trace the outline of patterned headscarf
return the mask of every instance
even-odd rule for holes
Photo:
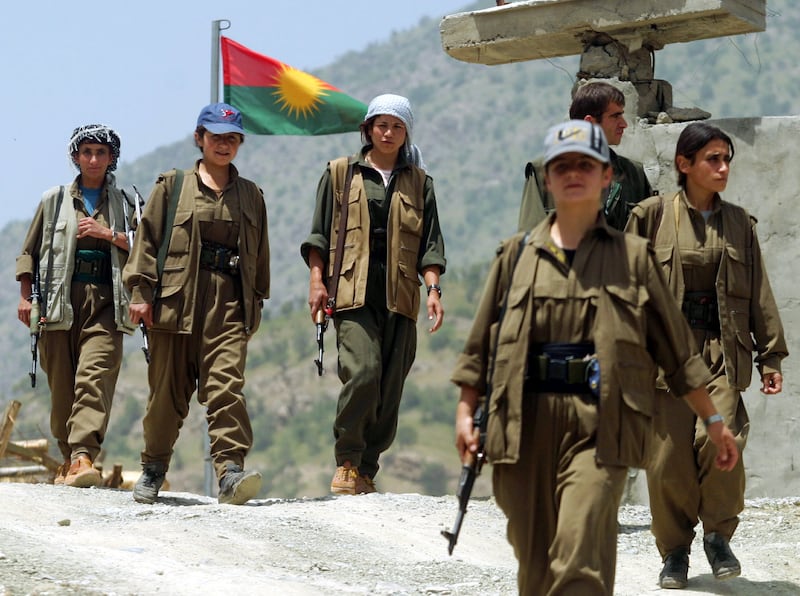
[[[114,171],[117,166],[120,154],[121,142],[119,137],[116,132],[107,126],[100,124],[91,124],[75,128],[71,136],[68,147],[68,155],[71,162],[78,168],[74,158],[79,149],[80,144],[84,142],[103,144],[109,146],[112,156],[112,161],[108,167],[108,171]]]
[[[414,121],[413,114],[409,100],[402,96],[394,94],[384,94],[376,97],[371,101],[368,107],[367,113],[364,119],[365,122],[379,115],[391,115],[401,120],[404,124],[406,128],[406,140],[404,146],[406,160],[410,163],[424,170],[427,169],[423,160],[421,151],[418,146],[411,143],[412,132]]]

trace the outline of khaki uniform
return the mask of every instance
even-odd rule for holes
[[[621,156],[610,150],[613,179],[608,195],[604,196],[605,213],[608,224],[618,230],[623,230],[632,206],[642,200],[654,194],[649,182],[640,163]],[[552,196],[546,189],[544,174],[545,170],[542,156],[526,165],[525,173],[526,177],[520,209],[518,225],[518,230],[524,232],[532,229],[555,207]]]
[[[753,351],[760,373],[780,372],[782,360],[788,353],[777,307],[767,277],[755,229],[755,221],[744,209],[716,198],[707,220],[687,200],[683,191],[668,199],[652,198],[634,208],[627,230],[651,239],[675,299],[681,305],[687,292],[709,292],[717,294],[719,329],[693,329],[694,339],[714,377],[707,386],[713,402],[736,437],[740,452],[744,449],[749,431],[749,420],[741,394],[751,383]],[[745,474],[742,457],[732,472],[721,472],[714,464],[716,449],[708,438],[703,424],[687,406],[661,411],[669,396],[660,388],[656,420],[656,455],[647,475],[653,519],[652,528],[662,558],[679,547],[689,549],[694,537],[694,528],[701,519],[705,533],[715,532],[731,539],[744,505]]]
[[[496,500],[508,517],[508,536],[519,562],[518,585],[521,594],[613,594],[616,559],[617,511],[624,490],[627,466],[644,467],[649,462],[656,362],[668,371],[667,378],[675,395],[683,395],[711,378],[699,355],[690,351],[690,330],[670,296],[653,254],[644,241],[612,230],[601,216],[578,247],[571,267],[548,233],[554,214],[530,233],[517,263],[513,265],[521,234],[502,244],[492,267],[470,336],[452,375],[452,382],[475,387],[482,395],[490,391],[487,454],[493,465],[493,483]],[[564,343],[593,342],[600,367],[600,397],[589,394],[542,393],[525,381],[530,345],[553,342]],[[494,368],[490,389],[486,388],[489,366]],[[497,323],[507,295],[507,306],[499,328]]]
[[[380,174],[365,162],[362,151],[359,155],[331,162],[320,180],[311,233],[301,247],[301,253],[308,264],[308,252],[314,247],[324,259],[328,277],[332,272],[345,170],[348,162],[356,163],[350,190],[346,248],[343,256],[334,321],[337,333],[338,373],[343,386],[339,397],[334,428],[336,462],[338,467],[349,461],[361,474],[374,478],[379,468],[378,458],[392,443],[396,432],[401,395],[405,379],[414,361],[416,350],[416,320],[420,306],[419,274],[428,266],[438,266],[443,274],[445,269],[444,244],[439,224],[432,179],[421,170],[402,161],[398,163],[386,189]]]
[[[151,362],[148,369],[150,393],[143,423],[145,447],[141,462],[168,464],[183,421],[188,414],[191,396],[197,388],[199,403],[206,406],[212,458],[218,478],[223,475],[227,462],[243,467],[244,459],[252,444],[252,431],[243,393],[247,341],[259,326],[263,301],[269,295],[269,252],[266,210],[260,188],[240,176],[232,164],[231,177],[220,198],[201,182],[197,169],[186,171],[171,236],[162,237],[168,199],[175,182],[174,173],[161,175],[147,203],[124,279],[132,291],[132,302],[153,301],[154,323],[150,333]],[[200,253],[203,242],[224,247],[239,255],[238,272],[209,270],[200,266]],[[162,241],[169,241],[164,271],[159,284],[155,259]]]
[[[128,295],[121,284],[120,267],[126,263],[128,253],[112,245],[108,240],[89,237],[77,239],[77,220],[91,215],[102,225],[124,233],[125,227],[121,193],[116,188],[113,175],[108,174],[94,213],[89,213],[84,204],[78,177],[65,190],[59,214],[54,214],[59,188],[45,193],[29,229],[16,265],[16,280],[25,274],[33,276],[34,264],[39,266],[42,291],[48,284],[48,259],[43,257],[43,246],[50,246],[50,232],[55,225],[53,269],[49,277],[49,289],[46,293],[48,323],[39,341],[42,369],[46,372],[51,395],[50,428],[65,461],[84,453],[94,462],[101,450],[110,416],[116,383],[122,362],[122,332],[133,332],[126,315]],[[104,283],[93,283],[73,278],[76,250],[107,252],[111,264]]]

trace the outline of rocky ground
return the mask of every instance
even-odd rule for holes
[[[505,520],[490,498],[472,501],[454,555],[448,557],[446,543],[439,531],[452,525],[456,510],[455,497],[431,497],[412,494],[380,494],[310,499],[262,499],[240,507],[217,504],[215,499],[187,493],[164,493],[158,505],[137,505],[126,491],[107,489],[74,489],[41,484],[0,484],[0,595],[45,594],[270,594],[306,596],[336,594],[485,596],[515,594],[515,558],[505,539]],[[711,574],[699,538],[695,541],[689,588],[681,594],[800,595],[800,498],[749,500],[732,546],[743,564],[742,577],[718,583]],[[655,583],[661,565],[649,531],[649,512],[646,506],[624,506],[620,512],[619,554],[615,595],[630,596],[662,592]]]

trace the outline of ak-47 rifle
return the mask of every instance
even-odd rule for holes
[[[448,541],[448,552],[451,556],[457,542],[464,517],[467,511],[467,507],[476,478],[480,475],[482,467],[486,460],[485,446],[486,440],[486,432],[488,417],[488,407],[479,406],[474,413],[473,422],[473,428],[478,440],[478,445],[476,453],[467,455],[467,461],[463,464],[456,495],[459,503],[459,507],[452,531],[442,530],[442,534]]]
[[[128,242],[129,250],[133,250],[134,242],[134,232],[130,225],[127,209],[128,201],[127,196],[123,189],[122,191],[124,198],[123,203],[123,207],[125,215],[125,220],[126,234],[128,238]],[[147,364],[151,363],[150,362],[149,342],[147,329],[142,319],[139,319],[138,326],[142,335],[142,350]],[[135,193],[134,200],[134,209],[137,227],[141,224],[141,206],[143,199],[135,185],[132,185]]]
[[[322,376],[324,371],[323,363],[324,349],[324,334],[327,329],[330,320],[333,314],[334,308],[330,299],[327,306],[323,309],[318,310],[315,317],[316,329],[316,339],[318,347],[318,358],[314,361],[317,367],[318,376]]]
[[[31,383],[31,387],[36,387],[36,382],[38,355],[38,342],[43,321],[42,322],[40,302],[41,300],[40,288],[39,269],[37,264],[32,282],[30,299],[31,307],[29,326],[30,332],[30,347],[32,359],[30,375]]]
[[[494,351],[487,374],[486,393],[483,404],[479,404],[473,415],[473,434],[477,435],[478,445],[475,455],[468,453],[465,463],[463,464],[456,495],[459,502],[459,507],[452,531],[442,530],[442,534],[449,542],[448,551],[451,556],[457,542],[463,520],[475,481],[487,459],[485,451],[493,372],[493,364],[496,359],[497,343],[493,346]],[[508,283],[498,317],[497,325],[498,335],[507,308],[509,289],[517,263],[530,234],[529,232],[521,236],[508,278]]]
[[[315,316],[318,350],[318,357],[315,361],[319,376],[323,375],[324,333],[330,320],[333,316],[336,309],[336,300],[339,278],[341,271],[348,214],[348,201],[354,168],[353,164],[348,164],[345,176],[343,193],[340,208],[340,218],[333,265],[333,271],[329,280],[328,293],[328,299],[324,309],[319,309]]]

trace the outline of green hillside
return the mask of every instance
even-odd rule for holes
[[[452,491],[460,468],[452,444],[452,422],[456,391],[446,380],[469,327],[482,286],[482,277],[498,241],[515,230],[525,161],[537,154],[546,128],[565,116],[578,57],[489,67],[457,62],[442,52],[437,20],[423,19],[414,29],[394,32],[388,39],[347,55],[314,73],[364,101],[380,93],[395,92],[410,97],[415,113],[414,141],[420,145],[436,186],[440,216],[447,246],[448,270],[443,279],[446,325],[435,335],[428,334],[421,319],[418,357],[405,392],[397,443],[385,457],[377,485],[383,490],[441,494]],[[314,329],[306,311],[307,273],[298,248],[308,231],[317,182],[327,160],[359,148],[357,133],[322,137],[248,137],[236,161],[241,173],[263,187],[269,215],[272,256],[272,293],[261,328],[250,344],[246,392],[257,441],[248,462],[265,472],[265,495],[286,497],[324,495],[333,470],[331,426],[339,384],[336,374],[334,332],[328,332],[325,377],[316,376]],[[788,0],[770,1],[766,33],[673,45],[656,53],[656,76],[672,82],[676,107],[698,106],[712,113],[714,118],[797,114],[800,80],[794,58],[800,9]],[[0,324],[0,375],[7,380],[0,405],[13,398],[24,402],[14,439],[49,436],[49,397],[43,373],[35,391],[28,384],[28,334],[12,315],[19,295],[11,269],[28,224],[14,221],[5,227],[0,241],[6,255],[0,300],[7,315]],[[126,352],[106,446],[106,463],[121,462],[126,469],[138,468],[142,416],[147,393],[144,363],[137,336],[125,340]],[[198,154],[187,129],[186,137],[119,168],[119,182],[148,192],[159,171],[190,165]],[[170,475],[175,489],[201,491],[203,430],[199,407],[194,407],[180,438]],[[485,8],[492,3],[481,0],[467,8]],[[489,490],[484,476],[480,490]]]

